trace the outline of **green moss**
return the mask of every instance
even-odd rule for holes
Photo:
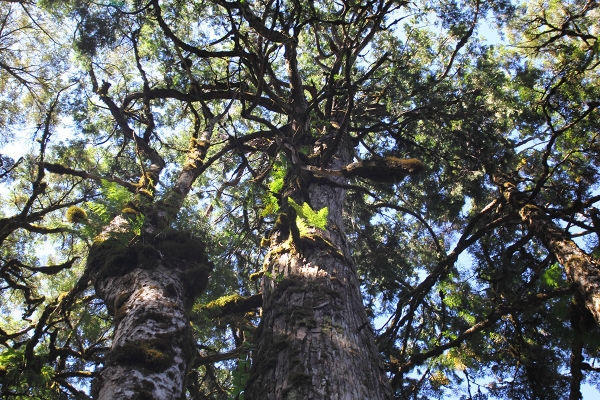
[[[538,206],[537,206],[533,204],[525,204],[522,208],[520,212],[522,215],[525,214],[540,212],[542,212],[541,211]]]
[[[138,214],[139,216],[139,211],[131,207],[126,207],[122,209],[121,213],[127,218],[135,218]]]
[[[109,357],[111,361],[127,365],[132,365],[141,366],[150,370],[158,372],[163,371],[172,365],[172,358],[169,354],[171,348],[167,340],[160,338],[143,340],[128,342],[122,346],[112,350]]]
[[[358,177],[368,179],[374,182],[385,183],[397,183],[404,179],[407,175],[415,175],[424,171],[426,167],[420,160],[414,159],[402,159],[390,156],[388,157],[371,159],[350,164],[342,170],[343,176],[354,177]]]
[[[96,274],[97,279],[104,279],[110,276],[121,276],[126,274],[136,268],[138,264],[138,254],[135,249],[127,247],[123,241],[118,239],[107,239],[107,240],[95,242],[88,256],[87,267],[92,273]]]
[[[271,249],[269,253],[269,256],[273,256],[282,254],[287,253],[295,253],[295,249],[292,245],[292,241],[288,240],[279,244],[277,247]]]
[[[262,278],[264,274],[265,271],[261,271],[254,273],[250,274],[249,279],[254,282],[255,281]]]
[[[209,146],[209,142],[205,140],[199,139],[192,137],[190,141],[190,148],[194,149],[195,148],[202,148],[204,149],[208,147]]]
[[[333,324],[332,321],[331,317],[325,317],[322,322],[320,327],[321,329],[324,334],[329,334],[333,331],[335,331],[338,333],[342,333],[343,329],[341,325],[337,324]]]
[[[152,269],[158,266],[159,261],[161,257],[159,251],[154,246],[144,243],[140,241],[134,247],[138,255],[138,263],[141,268],[146,269]]]
[[[231,307],[235,307],[239,305],[245,298],[236,293],[231,295],[223,296],[209,303],[201,308],[206,311],[210,317],[217,317],[222,315],[224,309]]]
[[[181,260],[190,261],[200,263],[207,263],[208,260],[206,255],[204,243],[199,239],[178,231],[173,230],[164,232],[157,238],[154,245],[160,252],[164,258],[175,258]]]
[[[87,213],[81,208],[77,206],[73,205],[67,209],[66,216],[66,220],[71,223],[82,223],[87,221]]]
[[[183,276],[183,280],[186,290],[188,294],[188,300],[190,306],[196,297],[203,292],[207,285],[208,284],[209,274],[212,269],[212,264],[195,264],[193,268],[189,268],[184,272]]]
[[[274,225],[274,230],[278,230],[281,234],[282,238],[282,240],[286,240],[289,235],[290,229],[290,220],[287,213],[282,212],[278,215]]]
[[[191,146],[197,145],[196,149],[200,150],[199,154],[192,152],[189,153],[183,168],[186,169],[197,169],[201,167],[203,163],[202,157],[205,152],[204,150],[207,148],[208,144],[206,141],[197,140],[192,138]]]
[[[306,326],[312,328],[317,326],[317,322],[314,316],[314,311],[312,305],[308,304],[303,308],[295,308],[289,312],[290,318],[290,322],[296,325],[302,326]]]

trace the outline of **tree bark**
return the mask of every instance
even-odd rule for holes
[[[205,288],[210,267],[202,243],[191,237],[175,232],[167,233],[147,244],[130,234],[129,223],[118,215],[97,239],[90,252],[87,267],[97,293],[105,303],[115,322],[113,344],[103,369],[93,383],[92,393],[94,397],[102,400],[117,399],[179,399],[184,397],[185,378],[196,353],[195,346],[187,311],[196,294]]]
[[[253,356],[253,365],[244,398],[253,400],[298,399],[391,399],[391,391],[363,304],[355,264],[351,258],[343,226],[342,216],[345,194],[344,189],[313,181],[305,186],[309,204],[315,212],[327,206],[328,213],[326,230],[312,228],[296,237],[293,231],[294,219],[290,217],[290,233],[283,232],[286,228],[277,225],[271,237],[271,245],[264,264],[262,320],[256,335],[257,349]],[[333,157],[329,169],[340,169],[351,160],[349,149]]]

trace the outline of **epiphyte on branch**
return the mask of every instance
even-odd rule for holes
[[[403,180],[406,176],[418,174],[425,170],[426,166],[420,160],[412,158],[406,159],[402,159],[388,155],[387,157],[377,158],[355,162],[348,165],[340,170],[332,170],[320,169],[313,166],[305,166],[303,168],[319,175],[328,176],[334,176],[357,177],[372,180],[370,181],[381,183],[397,183]]]
[[[87,221],[87,213],[81,208],[77,206],[73,205],[67,209],[66,216],[67,221],[71,223],[83,223]]]

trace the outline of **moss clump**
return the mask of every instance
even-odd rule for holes
[[[138,194],[143,196],[147,198],[147,200],[152,200],[154,197],[153,191],[144,188],[140,188],[137,192]]]
[[[290,230],[290,220],[288,215],[289,214],[281,212],[277,217],[274,226],[273,230],[276,230],[280,232],[281,238],[282,241],[286,240],[289,236]]]
[[[96,275],[97,279],[104,279],[110,276],[123,276],[137,267],[138,263],[138,252],[133,248],[128,247],[123,241],[116,239],[108,239],[104,241],[94,243],[88,257],[87,263],[87,267],[92,273]]]
[[[249,275],[250,282],[251,281],[257,281],[257,280],[262,278],[264,274],[265,271],[258,271],[260,272],[253,273]]]
[[[178,231],[173,230],[164,232],[156,238],[154,246],[158,249],[164,258],[173,258],[186,261],[207,264],[208,261],[205,250],[205,244],[199,239]]]
[[[246,299],[238,294],[233,294],[231,295],[223,296],[205,305],[203,308],[211,318],[215,318],[220,316],[224,314],[229,309],[234,309],[240,305],[240,304]]]
[[[314,328],[318,325],[316,320],[314,316],[314,310],[311,306],[304,308],[297,308],[290,310],[286,310],[286,314],[289,315],[289,321],[294,324],[301,326],[306,326],[310,328]]]
[[[197,154],[195,155],[192,153],[188,153],[188,157],[184,165],[184,169],[197,169],[201,167],[203,163],[202,159],[202,155],[198,156]],[[199,149],[202,154],[206,148],[205,146],[204,148],[202,141],[198,142],[195,143],[199,145],[199,146],[193,148]]]
[[[194,149],[197,148],[205,149],[208,148],[209,144],[209,142],[205,140],[199,139],[192,137],[190,140],[190,148]]]
[[[425,170],[425,166],[420,160],[414,159],[402,159],[395,157],[389,156],[385,157],[362,161],[350,164],[341,171],[343,175],[349,177],[358,177],[368,179],[374,182],[387,183],[397,183],[401,181],[408,175],[415,175],[420,173]]]
[[[66,220],[71,223],[82,223],[87,221],[87,213],[81,208],[77,206],[73,205],[67,209],[66,216]]]
[[[188,300],[191,304],[198,295],[203,292],[207,285],[208,284],[209,274],[212,269],[212,264],[209,263],[205,264],[196,264],[191,268],[189,268],[184,272],[183,281],[185,285],[185,288],[188,294]]]
[[[134,219],[140,214],[137,210],[131,207],[124,207],[121,212],[122,214],[125,218]]]
[[[154,246],[140,242],[138,242],[134,247],[137,253],[138,257],[138,263],[141,268],[146,269],[152,269],[158,266],[159,261],[161,257],[159,252]]]
[[[169,354],[171,348],[168,342],[164,339],[160,338],[143,340],[128,342],[122,346],[112,350],[109,359],[117,363],[121,363],[127,365],[132,365],[141,366],[150,370],[158,372],[163,371],[172,365],[172,358]]]

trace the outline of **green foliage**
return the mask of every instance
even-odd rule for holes
[[[7,392],[12,393],[12,398],[19,399],[48,399],[57,398],[58,393],[53,383],[55,372],[53,367],[49,365],[41,365],[43,358],[36,355],[37,368],[34,366],[25,367],[25,361],[24,350],[15,350],[10,348],[0,351],[0,388]]]
[[[16,369],[23,362],[24,358],[24,354],[23,350],[15,350],[10,348],[0,352],[0,368],[2,368],[2,373],[4,374],[11,370]]]
[[[281,283],[285,278],[283,272],[276,274],[276,275],[268,271],[260,271],[263,273],[261,274],[267,277],[267,278],[277,283]]]
[[[558,263],[554,263],[547,269],[541,274],[540,278],[543,283],[547,286],[551,288],[557,288],[565,285],[564,276],[563,278],[564,271]]]
[[[264,205],[261,214],[263,217],[277,213],[279,209],[279,203],[276,196],[280,193],[284,185],[285,178],[287,171],[284,161],[278,161],[273,164],[271,172],[271,181],[269,184],[269,189],[266,193],[263,198]]]
[[[115,209],[122,206],[126,203],[131,200],[132,194],[125,188],[121,186],[114,182],[103,180],[101,188],[102,197],[107,204],[111,209]]]
[[[245,355],[240,357],[237,361],[236,369],[232,371],[232,383],[233,387],[231,395],[235,398],[240,400],[244,400],[244,394],[243,392],[250,375],[250,369],[251,363],[249,355]]]
[[[570,360],[578,344],[571,320],[572,287],[594,287],[573,285],[540,231],[519,217],[520,205],[508,200],[493,180],[498,173],[514,178],[519,198],[536,204],[545,223],[554,224],[566,241],[574,239],[583,252],[597,256],[600,217],[596,209],[600,173],[598,4],[590,1],[530,1],[520,5],[507,1],[278,2],[275,8],[259,2],[170,1],[150,2],[110,0],[105,2],[48,0],[40,2],[0,2],[0,144],[19,144],[0,151],[1,212],[0,225],[0,398],[78,398],[77,390],[90,387],[86,373],[107,365],[112,321],[83,268],[97,272],[92,278],[120,277],[135,268],[162,265],[184,277],[188,297],[199,296],[190,316],[203,365],[189,372],[189,398],[243,398],[252,356],[243,356],[261,318],[256,311],[228,315],[226,304],[285,282],[284,271],[263,271],[273,222],[290,231],[294,227],[285,217],[295,211],[300,235],[297,252],[326,254],[345,262],[349,252],[356,263],[360,290],[390,377],[397,384],[393,398],[577,398]],[[345,181],[340,171],[359,160],[387,160],[421,159],[428,172],[418,179],[387,176],[388,185],[373,185],[377,179]],[[170,363],[169,343],[131,343],[112,359],[123,364],[155,364],[158,371]],[[328,205],[318,210],[294,201],[324,187],[344,197],[343,211]],[[209,145],[198,178],[181,175],[192,142]],[[88,246],[120,214],[129,221],[129,231],[121,238]],[[582,342],[583,365],[597,366],[600,354],[595,327]],[[101,177],[125,181],[147,192],[148,208],[140,206],[130,191]],[[348,248],[337,249],[314,230],[328,231]],[[600,382],[594,367],[581,370],[587,383]],[[290,382],[306,383],[309,377],[302,372],[289,375]],[[484,42],[492,29],[501,33],[501,41]],[[306,167],[330,169],[330,175],[311,174]],[[158,225],[158,214],[170,206],[174,211]],[[72,168],[43,170],[41,161]],[[391,165],[382,165],[374,174],[385,179]],[[211,317],[201,305],[210,303],[219,316]],[[280,244],[281,255],[291,249],[291,242]],[[81,258],[61,269],[56,267],[75,257]],[[344,227],[326,223],[344,218]],[[80,225],[64,227],[64,218]],[[156,179],[143,179],[156,170]]]
[[[287,171],[284,162],[277,162],[273,164],[272,171],[272,180],[269,186],[269,191],[274,194],[279,194],[284,186],[284,181]]]
[[[133,195],[127,189],[121,186],[116,183],[103,180],[100,188],[101,196],[101,201],[95,202],[88,202],[86,205],[94,214],[95,219],[98,223],[105,224],[109,223],[114,216],[124,211],[123,207],[131,201]],[[138,230],[142,219],[139,213],[128,213],[131,214],[135,214],[136,217],[130,218],[135,224]]]
[[[288,204],[297,212],[297,219],[296,223],[301,234],[306,232],[309,227],[317,228],[323,230],[327,228],[328,207],[325,207],[317,211],[312,210],[312,209],[308,203],[303,203],[302,206],[298,205],[291,197],[288,197]]]
[[[86,205],[95,215],[96,219],[98,219],[102,222],[107,224],[110,220],[112,215],[111,215],[109,207],[104,204],[96,203],[90,203]]]

